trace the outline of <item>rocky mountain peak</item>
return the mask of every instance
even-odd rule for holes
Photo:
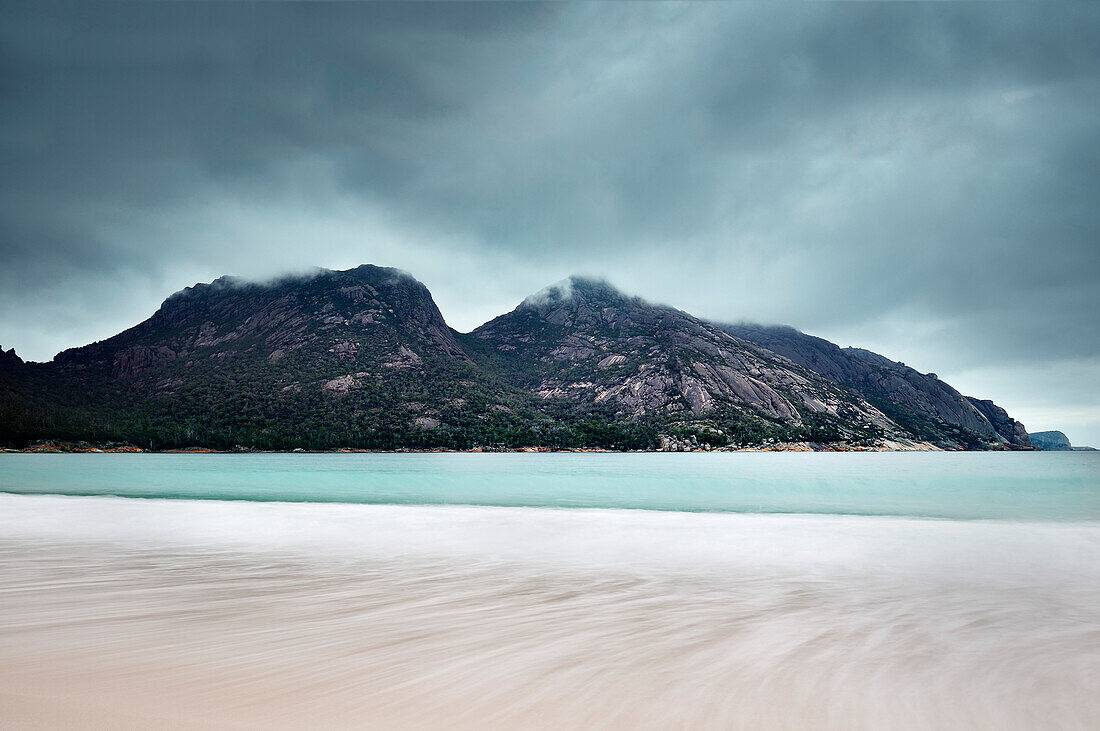
[[[639,299],[626,295],[605,280],[580,276],[572,276],[548,286],[524,299],[517,309],[534,313],[539,317],[557,324],[574,323],[579,315],[582,321],[591,319],[602,311],[646,304]]]
[[[822,378],[684,312],[626,295],[602,280],[573,277],[536,292],[512,311],[474,330],[464,339],[470,353],[546,402],[584,409],[600,409],[631,417],[654,416],[691,419],[712,417],[725,422],[758,419],[796,426],[845,422],[869,430],[892,428],[887,417]]]
[[[226,365],[231,358],[250,363],[258,359],[274,364],[294,354],[299,367],[337,360],[394,358],[402,346],[425,358],[436,354],[468,361],[426,287],[403,270],[365,265],[350,270],[320,270],[257,282],[229,276],[188,287],[168,297],[156,313],[146,321],[106,341],[60,353],[57,360],[66,365],[110,367],[116,374],[134,375],[154,369],[175,358],[216,358]]]

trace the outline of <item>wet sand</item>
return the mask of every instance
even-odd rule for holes
[[[0,725],[16,728],[302,728],[1094,728],[1100,721],[1100,530],[1095,524],[940,521],[881,518],[665,513],[634,511],[235,503],[0,495]]]

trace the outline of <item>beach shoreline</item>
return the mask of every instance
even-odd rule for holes
[[[663,513],[648,511],[136,500],[122,498],[0,495],[0,593],[7,601],[0,633],[0,719],[24,728],[302,728],[532,728],[989,728],[1088,727],[1100,719],[1099,586],[1100,525],[926,520],[888,517]]]
[[[342,447],[318,450],[297,449],[289,450],[268,450],[249,448],[222,450],[200,447],[148,449],[130,445],[114,445],[60,442],[52,441],[21,448],[0,448],[0,453],[128,453],[177,454],[382,454],[409,453],[419,454],[440,453],[598,453],[611,454],[632,453],[647,454],[651,453],[794,452],[920,452],[997,451],[1039,451],[1006,446],[1004,450],[979,450],[945,449],[926,442],[891,442],[875,446],[826,444],[806,442],[781,443],[770,445],[747,447],[718,447],[702,446],[694,448],[631,450],[621,450],[601,448],[518,447],[514,448],[494,447],[478,447],[469,449],[439,448],[397,448],[388,450]]]

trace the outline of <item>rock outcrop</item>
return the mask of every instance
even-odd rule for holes
[[[1025,427],[1022,423],[1010,417],[1005,409],[997,405],[991,400],[966,396],[967,400],[978,409],[989,422],[997,434],[1014,446],[1026,447],[1033,446]]]
[[[842,348],[824,339],[809,335],[789,327],[771,327],[748,324],[720,325],[724,331],[781,355],[860,395],[886,413],[901,426],[920,437],[945,446],[976,446],[975,442],[1029,447],[1030,443],[1023,425],[1009,417],[1005,410],[991,402],[965,396],[933,374],[923,374],[908,366],[867,350],[856,348]]]

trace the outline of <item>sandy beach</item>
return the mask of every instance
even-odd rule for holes
[[[431,506],[303,505],[0,495],[0,717],[9,728],[379,728],[1088,728],[1100,721],[1100,531],[1094,524],[941,521],[837,516],[782,516]]]

